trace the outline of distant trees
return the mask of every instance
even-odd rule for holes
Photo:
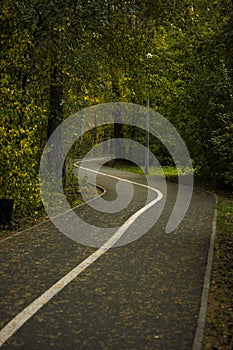
[[[47,139],[61,121],[78,110],[100,102],[123,101],[145,104],[146,98],[150,96],[151,107],[169,119],[177,128],[189,147],[194,164],[200,175],[207,177],[217,184],[233,185],[232,170],[232,133],[233,129],[232,106],[233,53],[232,46],[232,4],[231,0],[199,1],[170,1],[165,4],[160,0],[122,0],[86,1],[82,0],[54,1],[25,0],[21,1],[3,0],[0,17],[2,31],[1,42],[1,74],[2,78],[0,102],[1,106],[0,131],[1,152],[0,157],[0,197],[13,197],[20,214],[27,215],[35,213],[41,205],[39,192],[38,175],[40,156]],[[106,138],[114,137],[131,137],[143,143],[144,135],[142,131],[122,127],[119,119],[115,126],[98,128],[92,134],[84,135],[82,146],[83,150]],[[155,152],[162,163],[168,161],[166,153],[152,138],[151,149]],[[151,59],[146,58],[148,53],[152,55]]]
[[[216,1],[205,6],[201,3],[193,22],[189,36],[190,44],[190,48],[185,65],[190,73],[190,80],[185,89],[187,98],[185,104],[188,113],[186,115],[186,134],[185,138],[190,149],[196,167],[199,174],[206,177],[212,182],[218,185],[233,185],[232,171],[233,167],[232,139],[233,123],[233,96],[232,73],[232,44],[229,40],[232,35],[231,26],[233,15],[233,5],[228,2],[228,6],[223,6],[223,1]]]

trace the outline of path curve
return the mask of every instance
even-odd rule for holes
[[[147,210],[153,206],[157,203],[163,198],[163,194],[158,190],[149,186],[128,180],[115,176],[96,171],[82,166],[81,168],[86,170],[100,174],[100,175],[112,178],[136,185],[154,191],[158,195],[155,199],[132,215],[129,218],[115,233],[107,242],[103,244],[100,248],[79,264],[66,275],[53,285],[40,296],[18,314],[0,330],[0,347],[20,328],[39,310],[64,288],[87,268],[110,249],[114,246],[114,245],[123,235],[128,228],[133,224],[135,220]],[[76,162],[74,166],[79,167],[80,162]]]

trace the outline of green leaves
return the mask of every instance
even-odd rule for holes
[[[41,152],[49,134],[56,125],[76,111],[94,104],[115,101],[122,101],[144,104],[150,96],[150,106],[169,119],[179,131],[189,147],[193,159],[202,175],[212,176],[213,180],[219,183],[232,184],[231,166],[232,152],[232,58],[232,5],[230,0],[225,5],[219,0],[212,2],[197,0],[193,6],[191,0],[165,2],[160,0],[132,1],[125,0],[120,2],[114,0],[90,1],[30,0],[17,1],[4,0],[0,16],[2,31],[0,39],[2,78],[0,103],[1,107],[0,128],[1,153],[0,158],[1,163],[0,178],[2,179],[1,196],[15,197],[18,209],[23,212],[32,212],[39,203],[38,181],[37,176]],[[83,154],[97,143],[112,137],[115,128],[107,129],[103,127],[95,130],[92,135],[84,135],[80,151]],[[151,140],[151,149],[158,153],[157,157],[166,163],[168,157],[157,144],[155,140]],[[122,135],[143,142],[144,136],[126,128],[122,128]],[[59,86],[61,94],[52,100],[52,91]],[[51,111],[55,105],[61,112],[56,120],[56,113]],[[54,80],[54,68],[58,70]],[[30,193],[35,193],[30,201]],[[49,133],[47,128],[53,125]]]

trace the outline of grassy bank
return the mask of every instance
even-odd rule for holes
[[[165,176],[167,177],[172,176],[177,177],[175,176],[183,174],[182,175],[190,173],[190,169],[186,169],[186,171],[181,171],[183,170],[172,166],[165,166],[160,168],[151,166],[153,167],[150,167],[150,175],[153,176]],[[114,163],[114,167],[118,168],[124,171],[127,171],[142,175],[144,174],[144,173],[143,169],[136,166],[129,166],[125,165],[125,163],[120,164]]]

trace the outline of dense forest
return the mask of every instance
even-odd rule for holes
[[[150,99],[150,107],[168,119],[176,128],[184,140],[190,152],[196,174],[217,186],[233,187],[233,7],[232,0],[173,0],[169,1],[155,0],[69,0],[63,2],[59,0],[3,0],[1,4],[1,91],[0,142],[1,146],[0,161],[0,198],[14,198],[19,215],[37,215],[41,207],[38,175],[41,155],[49,136],[62,121],[79,110],[100,103],[119,101],[145,105],[149,93]],[[85,134],[82,143],[81,155],[97,141],[112,137],[130,137],[130,130],[118,124],[107,130],[103,127],[98,127],[94,132]],[[150,148],[155,150],[162,165],[167,165],[171,161],[160,145],[155,146],[151,141]],[[138,130],[138,139],[144,140]]]

